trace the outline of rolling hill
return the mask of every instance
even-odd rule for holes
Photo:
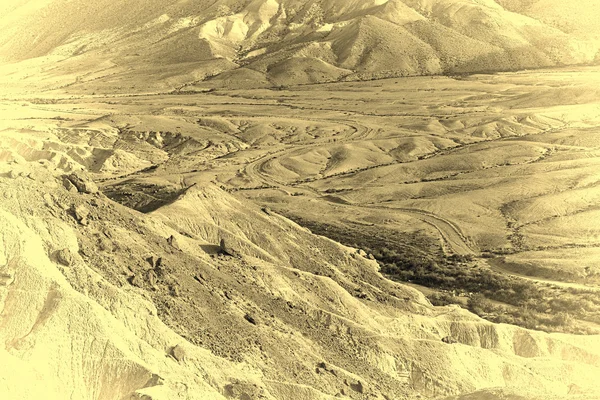
[[[16,116],[22,112],[39,118],[37,128],[19,127],[21,119],[3,119],[6,128],[0,133],[0,325],[1,350],[0,391],[3,399],[150,399],[154,400],[229,399],[355,399],[550,399],[591,400],[600,395],[595,379],[600,370],[598,336],[552,334],[486,321],[456,306],[433,307],[421,292],[383,277],[376,262],[359,251],[311,233],[278,213],[226,192],[209,182],[187,187],[152,211],[142,213],[111,201],[88,179],[111,176],[106,173],[89,174],[84,170],[103,145],[123,148],[108,120],[60,127],[43,112],[15,109],[3,103],[2,110]],[[160,157],[160,149],[177,153],[183,149],[156,136],[145,139],[156,148],[136,146],[144,158]],[[124,141],[145,140],[132,135]],[[165,117],[162,129],[170,123]]]

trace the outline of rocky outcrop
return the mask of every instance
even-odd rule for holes
[[[73,186],[81,193],[93,194],[98,192],[98,187],[93,181],[86,173],[82,172],[75,172],[64,178],[70,183],[66,183],[65,186],[68,190]]]

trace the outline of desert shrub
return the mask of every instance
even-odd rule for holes
[[[572,319],[570,315],[568,313],[564,312],[559,312],[549,321],[551,325],[556,326],[567,326],[571,324],[572,323]]]
[[[479,293],[474,293],[476,294],[471,295],[467,303],[468,309],[474,313],[479,315],[485,313],[485,309],[489,307],[488,301],[485,296]]]
[[[469,257],[453,255],[446,258],[439,246],[427,238],[417,234],[401,235],[396,232],[390,234],[377,227],[371,229],[363,227],[354,229],[347,226],[326,225],[289,216],[294,221],[308,228],[313,232],[372,254],[379,263],[381,273],[393,280],[411,282],[439,290],[453,292],[471,293],[467,306],[471,311],[494,322],[514,324],[528,328],[562,332],[582,333],[587,329],[581,325],[575,328],[573,321],[584,320],[600,324],[600,294],[573,288],[550,288],[537,285],[533,282],[508,276],[477,265],[477,261]],[[460,304],[448,294],[431,295],[430,300],[434,305]],[[505,307],[494,304],[491,300],[505,304]]]
[[[440,293],[434,293],[427,296],[427,297],[432,304],[432,305],[437,306],[445,306],[451,304],[461,304],[461,302],[456,299],[456,297],[448,293],[442,292]]]

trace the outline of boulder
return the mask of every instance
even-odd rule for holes
[[[255,316],[249,313],[247,313],[246,315],[245,313],[244,319],[250,323],[254,325],[258,325],[258,322]]]
[[[454,344],[459,342],[455,339],[455,338],[450,335],[449,335],[442,338],[442,342],[449,344]]]
[[[184,348],[180,345],[177,345],[173,347],[171,351],[171,355],[179,362],[184,362],[187,358],[187,353]]]
[[[168,239],[167,237],[167,243],[172,247],[177,250],[181,250],[177,240],[172,234]]]
[[[361,381],[357,381],[345,379],[344,383],[348,386],[354,391],[361,394],[364,394],[364,386],[362,382]]]
[[[56,257],[57,261],[62,265],[66,266],[70,266],[73,265],[75,260],[73,255],[69,249],[65,248],[58,251],[57,250]]]
[[[264,391],[264,389],[255,384],[247,382],[235,381],[223,387],[225,397],[230,399],[247,400],[261,399],[266,398]]]
[[[241,258],[241,254],[228,243],[225,239],[221,239],[219,245],[221,254],[233,257]]]
[[[78,192],[91,194],[99,192],[98,186],[93,182],[91,178],[85,174],[81,172],[74,172],[65,178],[76,188]]]
[[[75,217],[76,220],[82,225],[88,225],[89,222],[88,219],[90,212],[84,205],[78,205],[80,206],[75,206],[73,209],[73,213]]]
[[[137,287],[142,288],[144,285],[144,280],[141,274],[136,274],[129,279],[130,284]]]
[[[262,207],[261,210],[266,214],[270,216],[274,215],[273,214],[272,210],[268,207]]]

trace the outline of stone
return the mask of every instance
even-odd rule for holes
[[[235,381],[223,387],[225,398],[232,399],[245,400],[249,400],[262,399],[267,398],[264,393],[264,389],[252,383],[246,382]]]
[[[221,239],[219,245],[220,251],[224,253],[226,253],[226,243],[225,239]]]
[[[158,278],[156,272],[153,270],[149,270],[147,274],[147,278],[148,282],[151,286],[155,286],[157,282]]]
[[[347,379],[345,379],[344,382],[345,385],[348,386],[354,391],[361,394],[364,394],[364,387],[362,382],[360,381],[350,381]]]
[[[45,193],[43,196],[44,201],[46,206],[50,207],[54,205],[54,201],[52,197],[49,193]]]
[[[14,273],[13,271],[10,271],[6,272],[1,272],[0,275],[0,286],[9,286],[14,280]]]
[[[184,348],[180,345],[177,345],[173,347],[171,351],[171,355],[179,362],[184,362],[187,358],[187,353]]]
[[[156,374],[152,374],[150,379],[149,379],[146,384],[148,386],[146,387],[157,386],[164,384],[164,378]],[[146,399],[146,396],[145,396],[141,399]],[[152,398],[149,398],[149,400],[152,400]]]
[[[274,215],[273,214],[272,210],[268,207],[262,207],[261,210],[266,214],[270,216]]]
[[[74,208],[75,215],[78,221],[79,220],[80,220],[88,217],[90,212],[84,205],[79,205]]]
[[[455,339],[455,338],[450,335],[443,337],[442,340],[443,342],[449,344],[454,344],[459,342]]]
[[[90,214],[90,212],[84,205],[81,205],[74,207],[73,211],[75,218],[80,224],[85,226],[89,224],[89,222],[88,218]]]
[[[56,256],[57,261],[64,266],[68,267],[74,264],[74,257],[70,250],[66,248],[57,251]]]
[[[137,275],[132,276],[129,281],[131,285],[141,288],[144,286],[144,281],[141,275],[139,274],[135,274]]]
[[[219,248],[220,248],[219,252],[224,255],[234,257],[241,258],[241,254],[235,249],[228,244],[225,240],[226,239],[221,239],[220,241]]]
[[[71,174],[66,178],[76,187],[78,192],[83,193],[93,194],[98,192],[98,186],[85,174],[81,172],[75,172]]]
[[[254,325],[258,325],[258,322],[255,317],[251,314],[247,313],[246,315],[245,313],[244,319],[250,323]]]
[[[172,247],[177,250],[181,250],[178,243],[177,239],[172,235],[167,239],[167,243]]]

